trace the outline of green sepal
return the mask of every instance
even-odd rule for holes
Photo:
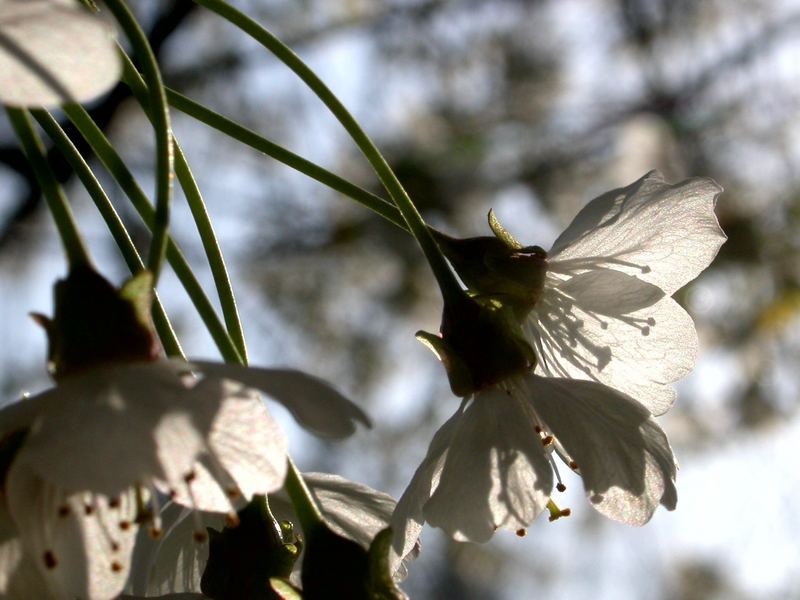
[[[469,394],[474,388],[474,384],[467,365],[460,359],[456,351],[444,340],[440,337],[434,334],[420,330],[415,334],[416,338],[433,352],[442,363],[446,370],[451,388],[454,394],[461,397]]]
[[[488,222],[490,227],[496,238],[503,242],[507,247],[514,250],[518,250],[523,247],[513,236],[513,235],[504,228],[497,218],[492,208],[490,209],[488,215]]]
[[[303,600],[303,596],[301,591],[295,587],[287,580],[273,577],[269,579],[269,584],[272,590],[276,595],[279,600]]]
[[[399,588],[392,575],[390,561],[393,537],[392,529],[387,527],[379,532],[371,543],[369,553],[369,572],[371,600],[408,600],[408,596]]]
[[[123,284],[119,291],[119,297],[123,300],[128,301],[134,309],[134,313],[138,321],[144,326],[148,326],[151,322],[151,311],[154,291],[153,290],[153,274],[149,271],[143,270],[132,277]]]
[[[276,527],[268,511],[266,498],[262,495],[253,497],[252,501],[238,513],[239,523],[234,527],[225,527],[221,532],[209,528],[209,558],[201,580],[201,592],[214,600],[238,600],[245,598],[252,600],[275,600],[283,597],[270,585],[273,578],[288,579],[301,549],[299,540],[287,541],[292,528]]]

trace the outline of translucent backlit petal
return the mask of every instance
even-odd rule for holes
[[[581,264],[589,266],[604,264],[639,277],[663,290],[668,296],[693,279],[710,264],[726,237],[719,226],[714,210],[716,199],[723,189],[709,178],[691,178],[676,184],[666,184],[659,172],[652,171],[629,186],[608,192],[588,203],[556,241],[550,252],[551,263],[574,268]]]
[[[83,492],[66,493],[43,480],[20,459],[14,462],[7,479],[7,497],[9,512],[19,530],[24,549],[33,562],[55,598],[83,598],[87,600],[109,600],[116,597],[123,589],[128,575],[131,555],[137,528],[135,523],[136,507],[132,492],[113,499]]]
[[[71,0],[4,0],[0,5],[0,103],[17,106],[52,106],[70,102],[86,102],[110,89],[119,78],[120,63],[110,24]]]
[[[634,525],[642,525],[648,521],[660,503],[672,511],[678,499],[674,483],[677,466],[666,436],[647,410],[631,398],[613,389],[594,382],[529,376],[527,383],[532,404],[546,426],[575,461],[590,501],[598,511],[612,519]]]
[[[635,277],[609,269],[583,273],[567,279],[551,278],[537,307],[530,313],[526,327],[538,356],[537,373],[552,376],[594,380],[611,386],[633,397],[655,414],[665,413],[674,404],[675,392],[670,384],[688,374],[696,362],[698,343],[696,331],[691,317],[671,298],[667,297],[656,287]]]
[[[288,369],[267,369],[198,361],[192,361],[192,365],[209,377],[230,379],[262,391],[285,406],[302,426],[316,435],[333,438],[346,438],[355,431],[357,422],[370,427],[370,420],[363,411],[333,388],[325,381],[304,373]]]
[[[482,542],[487,541],[498,528],[517,530],[530,524],[547,504],[553,484],[553,474],[539,438],[534,431],[535,424],[529,406],[498,387],[480,393],[465,409],[452,436],[438,486],[424,508],[425,519],[432,525],[441,528],[457,540]]]

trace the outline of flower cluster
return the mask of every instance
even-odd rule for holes
[[[132,553],[139,528],[158,538],[163,532],[159,508],[164,499],[192,510],[222,514],[235,522],[237,510],[254,497],[279,490],[287,471],[287,439],[269,414],[258,390],[281,402],[307,430],[324,437],[341,438],[351,434],[358,423],[369,424],[363,412],[326,383],[302,372],[286,369],[264,369],[197,361],[165,360],[153,355],[154,338],[149,321],[150,277],[141,274],[118,291],[90,268],[78,267],[56,285],[56,318],[36,317],[46,327],[50,343],[51,369],[59,384],[49,390],[6,407],[0,413],[4,500],[0,522],[6,533],[0,549],[0,593],[11,597],[108,599],[118,596],[128,579]],[[198,543],[205,542],[205,530],[198,520],[193,539]]]
[[[671,510],[676,506],[676,463],[666,436],[652,416],[663,414],[674,403],[675,391],[669,384],[690,372],[697,355],[697,337],[692,320],[670,296],[709,265],[725,239],[713,211],[720,187],[710,179],[690,179],[676,185],[669,185],[654,171],[627,187],[609,192],[588,203],[547,253],[538,247],[523,247],[490,216],[496,237],[456,240],[442,236],[442,247],[476,298],[512,306],[535,357],[535,370],[523,369],[517,374],[486,381],[466,396],[457,412],[436,433],[424,459],[399,502],[393,521],[397,558],[406,555],[426,521],[460,540],[487,541],[498,528],[521,531],[548,507],[552,520],[565,514],[551,499],[553,487],[564,490],[554,457],[581,476],[590,503],[607,518],[635,525],[646,524],[659,504]]]

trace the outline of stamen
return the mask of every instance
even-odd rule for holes
[[[526,536],[527,534],[527,529],[523,528],[521,528],[516,531],[516,535],[521,538]]]
[[[197,543],[201,544],[206,542],[207,540],[207,535],[205,532],[201,531],[197,531],[193,532],[193,540]]]
[[[60,506],[58,510],[58,515],[63,518],[68,516],[71,512],[69,505],[65,504],[65,505]]]
[[[547,447],[553,445],[555,440],[553,435],[547,435],[541,440],[544,447]]]
[[[226,527],[231,528],[235,528],[239,526],[240,520],[238,516],[235,512],[232,512],[227,514],[225,519]]]
[[[119,562],[115,561],[111,563],[111,568],[112,572],[116,573],[120,573],[123,569],[122,565]]]
[[[88,504],[84,504],[84,513],[87,517],[88,516],[92,515],[94,511],[94,506],[91,506],[93,505],[86,503]]]
[[[572,470],[576,471],[579,470],[579,467],[576,461],[572,460],[569,461],[569,466]]]
[[[566,491],[566,487],[563,483],[559,481],[557,485],[556,484],[556,488],[559,492],[563,492]]]
[[[108,504],[109,508],[114,509],[118,509],[120,506],[120,500],[117,496],[116,498],[110,498],[108,502]]]
[[[201,544],[207,541],[208,537],[203,524],[199,511],[195,509],[197,504],[195,498],[194,493],[191,486],[191,482],[196,478],[196,472],[192,470],[183,477],[187,485],[187,490],[192,510],[190,511],[194,522],[195,529],[193,533],[193,538],[195,542]]]
[[[555,521],[562,517],[568,517],[571,513],[571,509],[567,508],[565,509],[560,509],[555,503],[552,499],[548,501],[547,507],[550,513],[549,519],[550,523]]]
[[[131,522],[126,520],[123,520],[118,523],[119,528],[123,531],[128,531],[131,527]]]
[[[43,555],[45,567],[49,570],[56,568],[58,562],[53,552],[48,549]]]

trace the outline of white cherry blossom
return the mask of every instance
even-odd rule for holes
[[[0,103],[15,106],[53,106],[69,102],[83,102],[93,99],[111,88],[119,78],[120,66],[113,29],[110,24],[74,0],[0,0]]]
[[[696,362],[698,342],[692,319],[670,296],[708,267],[726,238],[713,211],[721,187],[709,178],[693,178],[674,185],[667,184],[655,170],[629,186],[608,192],[588,203],[555,242],[548,256],[544,288],[524,326],[538,358],[537,373],[548,376],[587,379],[607,384],[638,400],[655,415],[663,414],[674,404],[676,393],[670,384],[688,374]]]
[[[261,389],[286,406],[299,422],[321,436],[342,437],[354,431],[356,422],[368,423],[362,412],[322,381],[297,371],[258,369],[212,363],[167,360],[99,367],[67,377],[57,387],[0,411],[0,431],[10,434],[22,430],[27,432],[8,469],[4,486],[10,536],[0,543],[0,595],[9,592],[17,580],[38,579],[31,576],[31,563],[48,591],[35,597],[98,600],[117,597],[127,580],[134,541],[139,524],[146,524],[155,536],[160,532],[158,492],[168,494],[175,503],[199,510],[227,514],[255,495],[274,491],[282,485],[286,470],[286,438],[270,415],[255,388]]]
[[[672,511],[678,501],[675,486],[676,465],[668,440],[649,412],[640,403],[614,389],[596,382],[542,377],[530,373],[490,387],[463,401],[458,411],[436,432],[426,455],[398,503],[392,523],[397,561],[411,552],[425,522],[442,529],[458,541],[486,542],[499,528],[518,531],[528,526],[549,504],[555,480],[560,484],[555,455],[582,477],[588,500],[599,512],[612,519],[637,526],[646,523],[660,503]]]

